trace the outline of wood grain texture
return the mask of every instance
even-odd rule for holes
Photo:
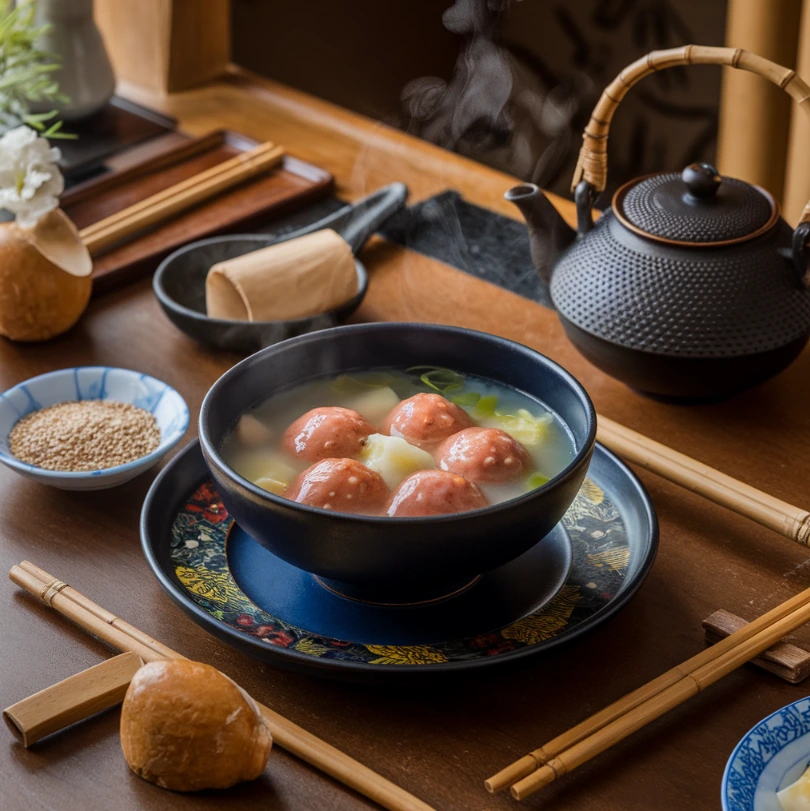
[[[122,702],[132,678],[144,661],[135,653],[127,652],[115,656],[21,700],[3,710],[3,716],[12,732],[28,747],[34,744],[46,736]]]
[[[277,215],[294,210],[330,192],[332,179],[328,172],[300,161],[285,159],[281,165],[210,199],[199,201],[189,210],[180,211],[153,225],[136,240],[114,244],[93,259],[94,295],[99,295],[154,271],[159,261],[174,250],[196,239],[235,230],[244,231],[266,223]],[[210,171],[225,162],[235,160],[256,146],[256,142],[233,132],[218,131],[196,139],[186,136],[167,150],[164,144],[156,144],[156,150],[141,163],[124,166],[70,190],[62,199],[62,207],[82,232],[100,237],[99,222],[111,216],[114,223],[122,212],[191,179]],[[92,252],[92,240],[86,239]]]
[[[230,0],[95,0],[95,18],[101,30],[117,76],[158,92],[173,92],[202,84],[222,74],[230,59]]]
[[[0,568],[31,558],[69,582],[92,584],[93,597],[181,653],[231,673],[253,696],[443,811],[515,808],[509,796],[489,796],[481,785],[484,778],[703,648],[702,620],[720,606],[740,616],[757,616],[810,584],[806,549],[643,470],[638,472],[656,505],[661,525],[661,549],[648,581],[629,605],[599,631],[519,668],[503,669],[418,690],[354,687],[289,674],[236,652],[203,632],[170,601],[146,567],[139,544],[137,516],[154,472],[107,493],[68,493],[47,488],[0,469]],[[726,403],[693,407],[666,405],[640,397],[594,368],[571,347],[553,311],[429,259],[375,238],[361,256],[370,271],[370,288],[357,319],[408,319],[458,324],[515,338],[560,362],[585,384],[599,412],[792,504],[805,502],[810,475],[809,352],[775,379]],[[135,99],[178,116],[182,128],[197,135],[228,126],[258,139],[284,143],[292,154],[334,172],[339,195],[352,200],[388,182],[405,181],[417,200],[453,186],[473,202],[519,218],[500,197],[515,180],[293,90],[237,74],[225,82],[167,97],[138,91]],[[561,811],[624,811],[628,809],[715,811],[724,763],[740,737],[760,718],[806,693],[756,668],[744,668],[544,791],[525,807]],[[72,807],[98,811],[169,811],[204,808],[354,811],[373,806],[285,753],[276,753],[262,779],[223,795],[189,797],[163,792],[129,773],[119,748],[116,713],[107,713],[28,752],[16,744],[0,748],[4,811]],[[94,300],[76,328],[48,344],[23,346],[0,342],[0,390],[55,367],[95,363],[139,369],[175,385],[196,415],[206,390],[238,357],[203,351],[163,318],[147,279]],[[32,599],[6,591],[1,593],[0,646],[14,654],[0,657],[0,706],[98,662],[110,650],[66,624],[58,627]],[[559,208],[572,219],[572,205]]]
[[[789,98],[776,87],[759,77],[743,71],[723,69],[717,150],[717,165],[721,173],[759,185],[768,190],[779,200],[784,189],[786,148],[792,103]],[[802,0],[730,0],[728,6],[725,45],[735,48],[744,48],[783,65],[795,66],[797,39],[793,33],[797,30]]]
[[[798,223],[810,194],[810,151],[806,148],[810,138],[810,120],[794,107],[791,114],[785,173],[785,184],[783,200],[783,207],[785,219],[794,226]],[[798,37],[797,70],[803,75],[810,75],[810,3],[803,2]]]
[[[753,660],[752,663],[793,684],[798,684],[810,675],[810,652],[805,645],[792,641],[790,637],[785,637]],[[707,644],[713,646],[745,626],[746,620],[721,609],[708,616],[702,623]]]
[[[81,230],[80,235],[91,255],[95,256],[114,245],[133,238],[144,232],[151,226],[157,226],[212,200],[217,200],[228,208],[229,194],[234,188],[249,184],[258,177],[265,178],[282,163],[284,157],[283,148],[266,144],[230,159],[218,166],[214,166],[101,219]]]

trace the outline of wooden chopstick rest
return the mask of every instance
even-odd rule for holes
[[[143,660],[135,653],[126,652],[100,663],[24,699],[5,709],[3,716],[10,730],[27,748],[46,736],[122,702],[132,677],[143,664]]]
[[[810,675],[810,649],[799,641],[786,638],[779,641],[752,661],[752,663],[792,684],[800,683]],[[748,624],[745,620],[724,610],[718,610],[704,620],[702,624],[707,644],[712,645],[741,629]]]

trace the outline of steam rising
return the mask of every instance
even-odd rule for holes
[[[402,91],[407,130],[412,134],[448,149],[482,161],[523,179],[545,185],[559,168],[567,153],[572,135],[571,121],[577,110],[579,99],[586,88],[547,88],[532,72],[497,41],[500,24],[515,0],[457,0],[443,15],[443,24],[448,30],[466,38],[450,81],[430,76],[410,81]]]

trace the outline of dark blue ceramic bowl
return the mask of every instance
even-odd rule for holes
[[[447,593],[478,575],[511,561],[540,541],[561,519],[575,497],[586,473],[595,442],[596,421],[592,403],[582,386],[559,365],[525,346],[483,333],[451,327],[406,323],[378,323],[334,328],[291,339],[258,352],[227,371],[208,392],[201,409],[199,432],[204,456],[226,506],[239,525],[275,555],[300,568],[332,581],[340,593],[374,599],[422,597],[430,593]],[[381,367],[408,367],[429,364],[487,377],[542,399],[565,421],[575,440],[576,456],[567,468],[547,484],[518,498],[480,510],[446,516],[413,518],[369,517],[337,513],[292,502],[253,485],[230,468],[219,452],[225,437],[244,411],[278,390],[317,377]]]

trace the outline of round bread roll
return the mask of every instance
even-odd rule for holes
[[[16,341],[43,341],[62,333],[74,325],[87,307],[92,289],[92,262],[75,227],[61,210],[57,209],[44,216],[33,229],[25,230],[12,223],[0,225],[0,334]]]
[[[124,755],[131,769],[141,777],[164,788],[180,791],[226,788],[240,782],[257,778],[265,767],[272,744],[272,738],[255,703],[239,686],[211,666],[187,660],[165,660],[147,664],[138,670],[131,682],[123,702],[121,721],[121,741]]]

